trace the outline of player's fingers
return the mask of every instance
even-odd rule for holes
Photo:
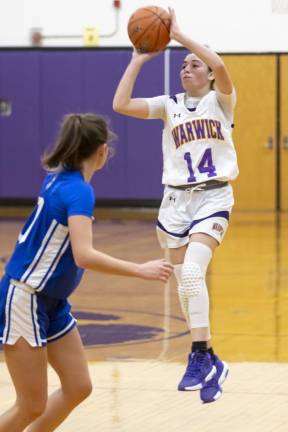
[[[163,269],[162,274],[168,277],[170,277],[172,274],[172,270],[170,269]]]
[[[165,269],[163,269],[161,274],[161,278],[162,277],[166,280],[168,280],[171,275],[171,270]]]
[[[169,279],[170,277],[170,275],[161,275],[160,278],[160,280],[166,283]]]
[[[151,53],[149,53],[150,57],[154,58],[155,57],[159,55],[162,51],[155,51]]]
[[[170,269],[173,270],[174,268],[173,264],[166,260],[167,259],[162,259],[162,262],[165,267]]]
[[[176,17],[174,8],[170,7],[168,8],[171,19],[171,20],[173,19],[174,21]]]

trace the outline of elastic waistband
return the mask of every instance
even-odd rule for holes
[[[182,190],[190,190],[192,189],[196,191],[200,191],[214,189],[221,188],[226,186],[230,183],[226,181],[210,180],[209,181],[200,183],[195,183],[183,185],[176,186],[172,185],[168,185],[169,187]]]

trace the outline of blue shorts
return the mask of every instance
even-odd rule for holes
[[[22,336],[32,347],[46,346],[47,342],[51,342],[64,336],[76,325],[76,321],[70,312],[71,306],[66,299],[56,299],[29,291],[19,285],[7,275],[4,275],[0,283],[0,343],[12,345]]]

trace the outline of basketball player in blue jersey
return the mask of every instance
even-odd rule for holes
[[[164,95],[151,98],[133,98],[132,93],[136,79],[144,63],[153,58],[158,53],[133,53],[132,58],[117,88],[113,103],[114,110],[125,115],[146,119],[162,119],[164,123],[162,144],[164,167],[163,173],[164,195],[158,217],[157,232],[161,247],[169,249],[171,260],[174,264],[174,271],[178,286],[178,292],[181,306],[192,335],[192,345],[185,374],[178,386],[179,390],[200,390],[200,396],[203,403],[213,402],[222,395],[222,385],[228,373],[228,365],[215,355],[210,343],[209,300],[205,278],[208,265],[216,248],[221,242],[227,229],[231,210],[234,203],[232,187],[229,182],[237,177],[238,173],[237,159],[232,139],[233,111],[235,104],[235,91],[227,69],[221,58],[209,48],[201,45],[183,34],[177,23],[174,10],[170,8],[171,24],[170,37],[188,49],[190,53],[185,57],[180,74],[181,82],[185,92],[172,96]]]
[[[118,275],[138,277],[143,279],[167,281],[172,271],[172,265],[164,260],[157,260],[139,264],[114,258],[94,249],[92,243],[92,219],[94,204],[94,191],[89,183],[94,173],[105,165],[109,150],[108,144],[111,134],[102,118],[93,114],[67,115],[64,119],[55,148],[43,158],[44,167],[51,171],[44,180],[37,205],[20,234],[14,251],[7,265],[5,274],[0,283],[0,339],[4,346],[5,358],[17,395],[15,405],[0,417],[0,432],[20,432],[25,430],[29,432],[49,432],[55,430],[58,426],[81,401],[88,397],[91,391],[91,383],[82,344],[67,298],[75,289],[79,283],[84,269],[88,269]],[[47,365],[48,361],[59,376],[61,388],[47,398]]]

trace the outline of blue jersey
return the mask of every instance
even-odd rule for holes
[[[84,272],[76,266],[73,256],[69,237],[68,222],[68,217],[74,215],[83,215],[92,218],[95,201],[93,188],[84,179],[80,172],[65,170],[57,173],[48,174],[44,180],[37,205],[28,219],[18,238],[14,252],[6,267],[6,273],[11,277],[48,296],[62,299],[68,297],[78,285]]]

